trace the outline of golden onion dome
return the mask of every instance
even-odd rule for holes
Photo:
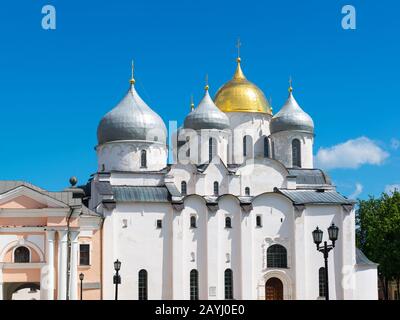
[[[270,105],[265,97],[263,92],[254,84],[246,79],[240,65],[241,60],[239,56],[237,59],[237,67],[234,75],[232,79],[221,87],[217,92],[214,98],[214,101],[221,111],[226,112],[255,112],[272,114],[272,110]]]

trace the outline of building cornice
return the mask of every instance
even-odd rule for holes
[[[46,263],[44,262],[38,262],[34,263],[0,263],[0,269],[35,269],[40,268],[46,265]]]

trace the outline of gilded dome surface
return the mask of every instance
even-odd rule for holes
[[[272,110],[263,93],[256,85],[246,79],[242,71],[240,64],[240,57],[236,60],[238,62],[236,71],[232,80],[229,81],[220,88],[213,99],[215,103],[222,112],[256,112],[272,114]]]
[[[167,129],[161,117],[150,108],[139,96],[134,87],[134,81],[132,81],[131,86],[124,98],[119,102],[117,106],[105,115],[100,122],[97,132],[98,142],[99,145],[105,143],[114,141],[135,140],[141,140],[158,142],[162,143],[166,143],[167,137]]]

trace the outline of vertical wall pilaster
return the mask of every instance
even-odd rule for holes
[[[184,295],[183,280],[183,276],[184,272],[183,267],[183,263],[184,258],[183,253],[183,230],[182,226],[183,222],[183,216],[181,212],[174,212],[173,216],[172,227],[172,264],[172,271],[173,277],[172,281],[173,289],[173,299],[176,300],[181,299],[185,299]]]
[[[70,258],[70,268],[69,299],[72,300],[77,300],[78,298],[78,246],[79,246],[78,242],[78,238],[79,232],[75,231],[71,233],[71,246],[70,251],[71,249]]]
[[[257,292],[254,280],[254,263],[253,236],[253,231],[254,227],[251,212],[246,212],[242,210],[241,217],[241,248],[240,252],[241,258],[241,284],[242,294],[241,299],[245,299],[250,300],[256,299]]]
[[[294,284],[295,286],[294,295],[292,299],[302,300],[307,299],[306,284],[307,284],[306,259],[305,254],[306,250],[305,237],[305,216],[305,206],[295,206],[294,209],[294,261],[295,275]]]
[[[58,300],[66,300],[67,280],[67,261],[68,241],[67,237],[68,233],[67,230],[59,230],[58,233],[58,249],[59,255],[58,253],[59,258],[58,263]]]
[[[40,283],[41,291],[41,299],[46,300],[54,300],[55,279],[55,268],[54,249],[55,231],[51,230],[46,230],[46,262],[45,266],[41,269],[41,285]]]
[[[341,243],[342,257],[342,269],[340,274],[341,278],[341,287],[342,295],[341,299],[348,300],[353,300],[355,297],[355,289],[356,284],[355,273],[356,272],[355,267],[356,260],[355,255],[356,250],[355,245],[356,240],[355,237],[355,216],[354,207],[350,205],[345,205],[347,206],[342,206],[342,227],[341,225],[342,232],[338,235],[342,237]]]
[[[219,217],[217,212],[214,212],[209,209],[207,211],[207,272],[208,294],[208,299],[211,300],[219,299],[223,299],[223,290],[224,288],[220,286],[220,269],[218,261],[219,261],[219,246],[220,248],[219,239]]]

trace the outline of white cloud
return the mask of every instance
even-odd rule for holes
[[[358,196],[362,193],[363,189],[363,185],[359,183],[356,183],[354,192],[350,195],[347,197],[350,199],[357,199]]]
[[[400,192],[400,184],[393,184],[391,185],[386,185],[385,188],[385,193],[390,194],[394,192],[396,190]]]
[[[320,148],[317,153],[316,158],[316,166],[327,169],[342,168],[350,168],[355,169],[365,164],[380,165],[390,155],[381,148],[373,141],[366,137],[359,137],[328,148]]]

